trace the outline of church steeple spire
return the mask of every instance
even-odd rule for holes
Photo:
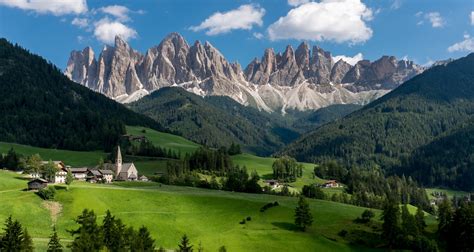
[[[117,177],[120,173],[122,168],[122,157],[121,152],[119,144],[117,147],[116,164],[116,175]]]

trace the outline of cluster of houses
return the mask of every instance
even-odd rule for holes
[[[269,186],[272,190],[274,190],[283,187],[283,183],[282,185],[278,180],[272,179],[270,180],[264,180],[265,185]],[[320,185],[319,186],[323,188],[338,188],[343,187],[342,185],[335,180],[327,180],[326,182]]]
[[[66,165],[61,161],[53,161],[53,162],[57,169],[57,171],[52,182],[39,177],[41,176],[38,174],[31,174],[32,180],[28,182],[28,189],[40,189],[46,187],[49,181],[56,184],[65,184],[69,171],[75,180],[83,181],[87,181],[92,183],[96,183],[100,182],[105,183],[110,183],[113,181],[148,181],[148,177],[142,176],[138,177],[138,171],[133,163],[123,163],[120,147],[117,150],[116,160],[114,164],[105,163],[101,170],[99,167],[86,167],[74,168]],[[49,162],[43,162],[43,165],[47,164]]]

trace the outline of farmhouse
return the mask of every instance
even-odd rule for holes
[[[103,169],[99,170],[99,171],[102,177],[103,182],[107,183],[111,183],[113,179],[114,173],[113,171],[109,170],[104,170]]]
[[[273,189],[275,189],[279,187],[279,183],[278,180],[265,180],[265,182],[264,180],[265,184],[269,186]]]
[[[69,169],[74,178],[74,179],[78,180],[82,180],[82,181],[86,180],[88,172],[88,168],[86,167],[83,167],[79,168],[71,168]]]
[[[38,178],[37,178],[28,182],[28,190],[37,190],[42,189],[48,186],[48,181],[44,179]]]
[[[66,180],[66,178],[68,171],[65,165],[62,161],[52,161],[55,166],[57,169],[57,171],[54,177],[54,180],[50,182],[56,183],[60,183],[64,184]],[[42,164],[43,166],[48,164],[50,162],[48,161],[42,161]]]
[[[338,184],[336,180],[327,180],[329,181],[325,181],[327,182],[323,184],[323,187],[328,188],[335,188],[340,187],[339,182]]]

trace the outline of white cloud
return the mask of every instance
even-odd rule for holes
[[[86,0],[0,0],[0,5],[17,8],[25,10],[32,11],[42,14],[50,13],[54,15],[77,14],[85,13],[88,10]]]
[[[474,52],[474,38],[470,37],[470,35],[466,34],[464,36],[464,40],[460,42],[454,44],[449,47],[448,46],[448,51],[451,52]]]
[[[370,21],[373,17],[372,10],[366,6],[359,0],[323,0],[320,2],[312,2],[301,5],[289,11],[287,15],[282,17],[268,28],[268,33],[271,40],[290,39],[321,41],[334,41],[339,43],[348,42],[352,44],[361,43],[366,41],[371,38],[373,31],[367,26],[366,21]]]
[[[264,35],[263,34],[258,32],[254,32],[253,35],[255,38],[260,40],[264,38]]]
[[[352,57],[343,55],[338,55],[333,57],[334,62],[336,62],[340,60],[341,59],[349,64],[353,66],[358,62],[361,60],[363,60],[363,55],[362,53],[358,53]]]
[[[425,19],[429,20],[433,28],[440,28],[444,26],[445,24],[445,22],[443,18],[440,14],[439,12],[431,12],[425,14]]]
[[[288,0],[288,4],[291,6],[297,6],[310,2],[309,0]]]
[[[72,20],[71,24],[76,26],[80,28],[84,28],[88,27],[89,23],[89,20],[86,18],[80,18],[76,17]]]
[[[243,5],[238,8],[227,12],[217,12],[212,15],[205,20],[199,25],[190,27],[190,29],[196,32],[198,31],[205,30],[207,35],[216,35],[230,32],[230,31],[238,29],[249,30],[255,25],[262,26],[263,22],[262,19],[265,14],[265,10],[255,5]]]
[[[95,23],[94,36],[100,41],[104,43],[110,44],[114,43],[115,36],[119,36],[126,41],[137,37],[137,32],[133,29],[116,20],[109,20],[108,18],[104,18]]]
[[[470,15],[471,26],[472,24],[474,27],[474,11],[472,11]]]
[[[128,15],[130,12],[130,11],[127,7],[119,5],[113,5],[109,6],[103,7],[99,9],[100,11],[106,14],[109,14],[121,21],[127,21],[130,19]]]

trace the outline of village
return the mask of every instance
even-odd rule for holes
[[[111,183],[114,181],[149,181],[145,175],[139,176],[137,169],[133,163],[123,163],[120,147],[118,145],[117,150],[115,163],[106,163],[99,167],[99,165],[94,167],[73,167],[66,165],[63,161],[41,161],[42,165],[47,165],[51,162],[57,171],[55,173],[51,178],[47,178],[44,174],[33,172],[28,175],[32,178],[28,183],[28,190],[39,190],[47,187],[49,183],[56,184],[66,184],[68,176],[75,180],[82,181],[86,181],[92,183]]]

